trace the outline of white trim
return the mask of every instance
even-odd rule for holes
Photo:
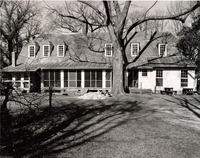
[[[81,88],[85,88],[85,71],[83,70],[81,70]]]
[[[106,88],[106,70],[103,70],[102,73],[102,88]]]
[[[139,43],[131,43],[131,56],[137,56],[139,53]],[[137,45],[137,54],[133,54],[133,45]]]
[[[24,78],[24,74],[22,78],[21,76],[21,88],[24,88],[24,80],[25,82]]]
[[[28,57],[35,57],[35,53],[36,55],[35,50],[35,45],[29,45],[28,48]],[[30,56],[30,47],[34,47],[34,56]]]
[[[50,56],[50,45],[43,45],[43,57],[48,57]],[[44,47],[47,46],[48,46],[48,55],[46,56],[44,54]]]
[[[61,88],[64,88],[64,70],[61,70],[60,73],[61,86]]]
[[[64,45],[57,45],[57,57],[64,57],[64,53],[65,49]],[[63,46],[63,55],[61,56],[59,56],[59,46]]]
[[[161,45],[165,45],[165,50],[163,55],[164,56],[162,57],[167,56],[167,44],[159,44],[158,47],[158,52],[159,56],[161,56],[160,51],[160,49]]]
[[[112,54],[112,50],[113,52],[112,47],[112,43],[106,43],[105,46],[105,56],[109,56],[108,57],[110,56],[111,58]],[[109,55],[107,55],[106,49],[106,45],[111,45],[111,54]]]

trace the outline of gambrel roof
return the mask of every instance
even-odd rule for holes
[[[112,69],[112,57],[105,56],[105,52],[104,51],[106,43],[111,43],[108,33],[102,33],[90,34],[86,37],[80,33],[73,33],[69,34],[53,35],[40,36],[34,39],[30,42],[25,44],[22,49],[16,62],[16,67],[9,66],[3,69],[6,71],[35,71],[39,69]],[[150,34],[146,38],[144,32],[137,32],[130,42],[126,47],[125,50],[127,60],[129,63],[126,69],[135,68],[142,68],[141,66],[148,68],[156,66],[161,66],[178,67],[182,66],[177,61],[179,55],[176,46],[177,39],[172,35],[168,33],[157,33],[155,36],[155,40],[149,42]],[[158,44],[162,43],[167,44],[167,53],[170,57],[163,57],[159,58],[158,49]],[[131,56],[131,49],[130,45],[135,42],[139,44],[139,48],[140,52],[142,52],[137,60],[135,60],[136,56]],[[36,52],[35,57],[29,57],[28,52],[28,47],[35,44]],[[58,45],[64,45],[64,57],[58,57],[57,55]],[[43,54],[43,45],[50,45],[50,56],[44,56]],[[129,39],[129,37],[126,38],[125,41]],[[175,54],[176,54],[173,58],[172,56]]]

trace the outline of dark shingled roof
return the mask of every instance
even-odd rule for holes
[[[90,37],[86,37],[79,33],[70,33],[72,34],[52,35],[48,35],[41,37],[41,36],[34,39],[30,43],[24,44],[22,49],[16,62],[16,67],[9,66],[3,69],[8,72],[17,71],[35,71],[39,69],[111,69],[112,61],[112,57],[105,57],[104,51],[105,43],[111,43],[108,33],[99,33],[94,36],[89,34]],[[126,46],[126,51],[125,51],[127,59],[130,64],[126,67],[127,69],[134,68],[145,68],[147,69],[155,66],[176,67],[181,67],[177,62],[178,57],[162,58],[158,58],[158,44],[161,43],[167,42],[167,54],[171,56],[178,52],[176,47],[176,43],[177,39],[173,35],[169,34],[165,38],[158,38],[164,33],[156,33],[156,40],[153,41],[143,50],[148,42],[149,35],[145,38],[145,32],[138,32],[131,41],[130,43],[135,42],[139,42],[140,48],[143,52],[139,58],[134,62],[135,56],[131,56],[131,49],[130,44]],[[37,52],[36,57],[28,57],[28,45],[36,45],[38,51]],[[65,57],[57,57],[57,45],[61,45],[61,44],[66,46]],[[43,57],[43,45],[48,45],[46,44],[50,44],[51,52],[49,57]],[[90,44],[94,45],[95,50],[100,50],[100,52],[93,50],[89,48]],[[92,43],[87,42],[92,40]],[[129,37],[126,39],[124,40],[129,40]],[[152,58],[154,60],[148,60]]]
[[[155,67],[174,68],[183,67],[187,67],[194,68],[197,66],[194,63],[183,56],[179,54],[175,55],[169,56],[157,58],[149,60],[145,63],[140,65],[133,65],[133,63],[129,64],[127,67],[127,69],[133,68],[144,69],[151,69]]]
[[[49,62],[49,63],[37,63],[29,65],[23,64],[18,65],[15,67],[9,66],[4,69],[4,71],[9,72],[14,72],[31,71],[35,71],[41,69],[112,69],[112,66],[110,64],[102,63],[83,62],[77,62],[69,63],[64,62],[60,63],[53,63]]]

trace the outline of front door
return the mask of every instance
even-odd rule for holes
[[[131,87],[138,88],[138,70],[131,70],[129,71],[128,80],[128,87]]]
[[[38,71],[34,72],[30,72],[30,92],[40,92],[40,90],[41,86],[40,88],[41,85],[40,72]]]

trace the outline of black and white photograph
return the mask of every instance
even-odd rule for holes
[[[200,14],[200,1],[150,0],[143,1],[135,0],[99,0],[95,1],[77,0],[0,0],[0,118],[1,122],[0,143],[0,158],[7,158],[200,158]]]

